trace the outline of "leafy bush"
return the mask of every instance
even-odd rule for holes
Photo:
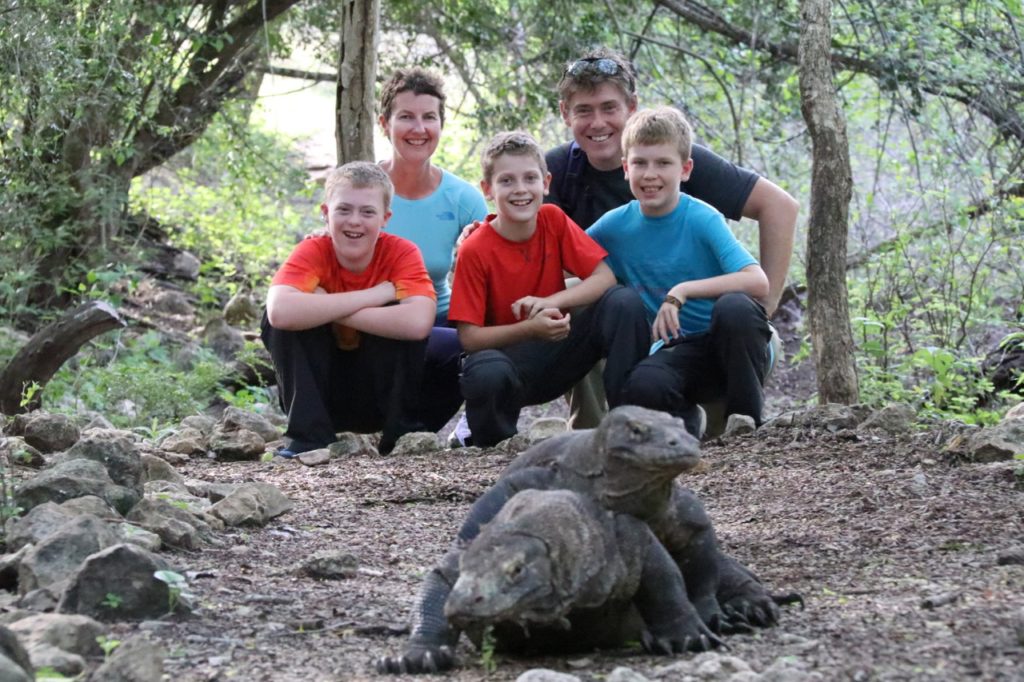
[[[76,363],[67,365],[58,372],[48,385],[43,395],[43,407],[55,411],[97,410],[101,412],[117,426],[133,426],[141,416],[155,425],[171,423],[207,408],[229,370],[210,353],[203,350],[187,370],[177,366],[161,336],[153,331],[132,340],[115,342],[109,349],[98,345],[91,354],[81,356]]]
[[[291,154],[289,141],[247,123],[247,111],[235,106],[216,119],[200,140],[165,168],[135,180],[132,189],[132,208],[158,220],[169,230],[173,244],[194,252],[203,263],[196,291],[201,303],[220,304],[240,287],[257,290],[265,286],[273,264],[282,261],[299,238],[314,226],[312,186]]]

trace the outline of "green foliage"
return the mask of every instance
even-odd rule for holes
[[[75,678],[70,678],[57,671],[49,666],[40,668],[35,671],[35,679],[39,682],[44,682],[48,680],[70,680]]]
[[[104,412],[115,425],[126,427],[133,425],[138,414],[150,420],[150,429],[155,433],[159,426],[201,411],[208,405],[228,371],[212,354],[203,350],[190,368],[183,368],[176,365],[164,339],[155,332],[149,332],[134,339],[115,343],[113,347],[98,346],[95,353],[81,357],[77,363],[66,365],[57,373],[44,394],[44,406],[51,410],[95,410]],[[111,409],[123,404],[134,407],[125,414],[114,413]]]
[[[261,370],[272,369],[272,365],[265,359],[265,351],[261,352],[263,344],[252,341],[246,341],[244,346],[236,355],[236,361],[253,369],[259,385],[253,386],[245,386],[231,390],[222,387],[217,396],[227,404],[241,409],[252,410],[257,407],[270,405],[275,403],[270,390],[263,380]]]
[[[291,156],[289,142],[281,136],[268,133],[246,123],[240,108],[230,108],[212,124],[205,135],[164,170],[135,180],[132,190],[132,208],[157,219],[169,229],[173,243],[200,255],[203,263],[195,290],[202,304],[220,305],[241,287],[256,291],[265,287],[273,263],[282,261],[299,238],[311,229],[311,215],[316,203],[304,172]]]
[[[19,402],[20,407],[24,408],[32,403],[35,399],[42,387],[38,382],[32,381],[25,386],[22,392],[22,396]]]
[[[998,348],[1005,352],[1015,348],[1024,351],[1024,331],[1008,333],[999,343]],[[1017,371],[1013,386],[1011,390],[1018,394],[1024,395],[1024,371]]]
[[[487,675],[493,674],[498,669],[498,664],[495,653],[496,645],[496,641],[493,630],[493,626],[487,626],[484,631],[481,637],[480,652],[480,663]]]
[[[168,585],[168,613],[173,614],[183,596],[187,597],[191,596],[187,591],[187,582],[186,577],[174,571],[166,570],[162,570],[154,573],[154,578],[163,582]]]
[[[565,63],[588,47],[597,44],[617,44],[620,40],[604,2],[568,0],[502,0],[495,2],[464,2],[453,0],[431,3],[402,0],[383,4],[382,21],[390,49],[381,51],[381,73],[387,74],[397,67],[416,63],[458,75],[470,97],[463,99],[450,98],[456,108],[464,108],[476,119],[477,133],[482,139],[497,131],[516,128],[536,129],[545,116],[557,112],[557,94],[553,86],[561,76]],[[411,30],[425,33],[437,46],[437,50],[424,49],[423,44],[403,40],[400,35]],[[618,2],[624,23],[630,20],[629,10],[640,3]],[[565,30],[570,21],[573,30]]]
[[[108,592],[100,604],[105,607],[111,609],[118,609],[124,601],[123,597],[115,593]]]
[[[104,658],[106,659],[121,645],[121,641],[104,635],[100,635],[96,639],[97,642],[104,654]]]
[[[232,3],[196,3],[180,0],[156,3],[120,0],[97,3],[80,0],[39,0],[28,3],[7,3],[0,15],[0,309],[19,317],[36,315],[60,293],[109,256],[120,243],[132,243],[137,237],[124,219],[130,179],[158,165],[198,137],[225,101],[244,96],[252,80],[245,77],[260,53],[250,46],[265,43],[270,30],[260,30],[268,6],[255,0]],[[294,3],[274,3],[270,19]]]

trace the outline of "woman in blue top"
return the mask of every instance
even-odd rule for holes
[[[446,325],[451,290],[447,279],[451,270],[455,243],[464,225],[486,218],[487,208],[484,198],[476,187],[433,164],[431,160],[439,142],[445,118],[443,81],[435,74],[419,67],[396,70],[384,85],[381,92],[379,122],[393,147],[392,157],[380,163],[390,177],[396,189],[391,208],[393,213],[385,228],[388,232],[410,240],[419,247],[437,293],[437,318],[427,351],[427,366],[424,383],[426,426],[432,430],[440,429],[458,408],[462,399],[458,387],[458,361],[461,351],[455,331]]]

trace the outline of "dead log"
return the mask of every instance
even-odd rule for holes
[[[87,342],[106,331],[126,325],[115,309],[107,303],[94,301],[82,305],[39,331],[25,344],[11,360],[0,375],[0,412],[9,415],[23,413],[38,407],[41,397],[41,390],[36,392],[31,401],[23,405],[22,398],[25,387],[34,383],[43,388],[59,368]]]

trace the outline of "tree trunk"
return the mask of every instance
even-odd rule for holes
[[[852,176],[845,120],[838,102],[829,55],[831,35],[831,0],[802,0],[799,51],[799,82],[802,112],[812,140],[812,179],[807,254],[808,310],[820,402],[856,403],[858,399],[858,386],[853,354],[854,344],[850,325],[846,283],[846,262],[849,207],[852,195]]]
[[[339,165],[356,160],[374,161],[373,133],[374,127],[374,89],[377,67],[377,51],[380,11],[380,0],[344,0],[341,10],[342,17],[341,24],[336,102],[336,125],[337,157]]]
[[[106,331],[122,327],[126,324],[114,308],[104,302],[92,301],[77,308],[35,334],[15,355],[0,374],[0,412],[9,415],[24,413],[39,406],[42,390],[57,370],[87,342]],[[23,404],[22,396],[27,387],[35,383],[39,387],[34,396]]]

